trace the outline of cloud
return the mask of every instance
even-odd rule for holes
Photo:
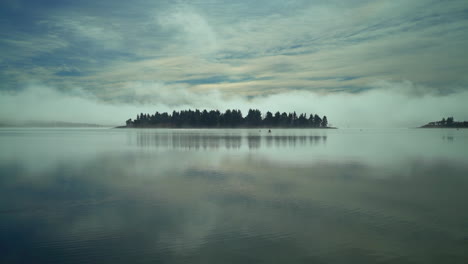
[[[226,96],[216,91],[204,92],[191,91],[181,86],[166,86],[162,83],[134,83],[132,88],[134,98],[139,98],[140,103],[105,103],[89,93],[82,90],[75,90],[71,93],[58,92],[54,89],[41,85],[31,85],[22,92],[14,94],[3,94],[0,98],[0,121],[4,122],[37,120],[44,121],[63,121],[114,125],[123,124],[126,119],[133,118],[140,112],[149,113],[188,109],[218,109],[222,111],[229,109],[240,109],[245,114],[250,108],[259,109],[264,113],[268,111],[292,112],[314,114],[327,115],[332,125],[343,128],[352,127],[414,127],[449,116],[454,116],[456,120],[468,120],[468,106],[464,103],[468,98],[468,91],[456,92],[445,95],[420,93],[421,89],[426,90],[408,81],[402,82],[390,82],[380,81],[364,92],[351,94],[346,92],[332,93],[321,93],[306,91],[288,91],[270,95],[248,98],[240,96]]]
[[[145,22],[139,19],[130,26],[111,27],[98,19],[84,19],[83,30],[92,33],[93,29],[106,27],[110,30],[97,30],[94,39],[102,48],[108,43],[124,53],[108,53],[96,51],[94,60],[103,62],[83,67],[83,72],[95,72],[83,79],[71,74],[66,78],[53,80],[58,87],[69,82],[78,86],[85,86],[89,90],[98,90],[95,95],[105,95],[102,99],[109,100],[109,96],[104,91],[122,90],[117,94],[126,94],[126,89],[136,82],[160,82],[168,84],[185,80],[191,89],[203,91],[215,90],[229,95],[236,94],[240,96],[266,95],[289,90],[318,90],[332,92],[340,91],[359,92],[365,86],[378,80],[409,80],[424,87],[441,91],[465,87],[468,81],[465,75],[468,66],[462,52],[468,41],[463,29],[468,27],[468,23],[458,16],[457,3],[452,3],[441,8],[439,4],[417,1],[402,8],[400,3],[380,2],[372,4],[360,4],[352,7],[339,5],[333,6],[322,4],[291,8],[279,13],[256,15],[251,13],[239,14],[242,18],[233,21],[231,17],[216,16],[199,5],[187,5],[167,6],[156,12],[155,19]],[[214,76],[226,76],[225,81],[212,82]],[[111,38],[115,28],[121,42]],[[428,4],[428,8],[420,9],[424,3]],[[421,10],[412,13],[406,9]],[[127,42],[128,39],[139,39],[134,42]],[[247,74],[252,81],[244,80]],[[232,12],[242,12],[234,8]],[[445,42],[440,36],[450,40]]]
[[[416,127],[431,121],[437,120],[447,116],[453,116],[458,120],[468,120],[468,107],[464,103],[468,98],[468,91],[463,91],[441,96],[436,93],[420,94],[421,89],[426,90],[407,81],[401,82],[391,82],[381,81],[372,85],[372,87],[364,92],[351,94],[346,92],[328,93],[320,93],[304,91],[285,92],[267,96],[259,97],[244,101],[239,99],[226,102],[226,108],[235,108],[240,105],[245,112],[249,108],[257,108],[263,111],[281,111],[303,113],[312,113],[322,115],[327,115],[332,125],[343,128],[376,127]]]
[[[74,90],[73,94],[60,92],[44,85],[31,84],[21,92],[13,94],[1,94],[0,99],[0,121],[7,123],[18,123],[32,121],[61,121],[81,123],[95,123],[107,125],[112,125],[123,124],[127,118],[138,113],[139,110],[153,111],[152,107],[125,105],[115,105],[102,102],[93,96],[81,90]]]
[[[357,98],[356,93],[362,93],[362,99],[371,99],[372,89],[379,93],[386,89],[397,97],[403,94],[413,100],[413,95],[391,88],[412,86],[411,91],[425,98],[453,98],[452,93],[463,94],[468,85],[468,65],[464,51],[468,43],[468,24],[465,1],[442,2],[429,0],[401,1],[296,1],[286,4],[280,1],[241,1],[236,3],[216,0],[208,2],[174,3],[140,0],[137,4],[114,0],[110,10],[106,1],[97,6],[85,6],[79,3],[58,6],[53,10],[46,5],[37,10],[27,8],[25,4],[18,8],[32,15],[21,20],[10,14],[3,19],[8,22],[0,25],[5,36],[0,42],[3,51],[0,55],[0,91],[19,91],[33,79],[44,85],[36,89],[57,89],[61,95],[84,91],[93,96],[93,102],[103,105],[131,105],[164,104],[168,109],[186,106],[222,107],[230,102],[248,103],[263,98],[275,98],[279,93],[286,98],[335,98]]]
[[[123,38],[119,31],[119,25],[115,23],[108,23],[104,22],[101,18],[88,16],[81,16],[77,17],[70,17],[64,18],[60,17],[55,20],[59,21],[50,21],[53,23],[58,23],[61,29],[65,30],[65,34],[69,32],[73,34],[77,35],[78,38],[85,38],[95,42],[96,44],[101,46],[105,49],[119,49],[124,48],[123,43]]]
[[[192,53],[201,54],[215,53],[218,47],[216,34],[211,26],[206,19],[192,8],[188,6],[178,6],[172,10],[169,10],[167,14],[158,16],[157,19],[157,23],[166,30],[174,30],[180,32],[179,36],[176,40],[177,46],[181,48],[180,52],[194,54]]]
[[[65,40],[54,34],[48,34],[41,36],[33,36],[25,34],[14,34],[13,36],[9,36],[1,39],[0,44],[4,49],[0,55],[0,63],[4,61],[8,62],[20,60],[33,57],[45,53],[50,54],[57,49],[61,49],[65,48],[70,44]]]

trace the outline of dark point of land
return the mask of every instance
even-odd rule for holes
[[[326,116],[321,117],[315,113],[308,116],[304,113],[297,115],[296,112],[288,113],[285,112],[281,113],[279,111],[274,114],[269,111],[263,116],[260,110],[251,108],[245,118],[240,110],[227,110],[223,113],[217,110],[190,110],[174,111],[170,113],[165,112],[161,113],[157,112],[151,115],[142,113],[136,116],[135,120],[128,119],[125,126],[120,126],[116,128],[309,128],[332,129],[337,128],[329,126],[329,122]]]
[[[468,121],[454,121],[454,118],[452,117],[448,117],[447,119],[445,118],[439,121],[430,122],[427,124],[420,127],[421,128],[468,128]]]

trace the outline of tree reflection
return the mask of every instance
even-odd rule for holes
[[[245,146],[249,149],[258,149],[263,146],[270,147],[291,147],[316,145],[320,143],[326,143],[327,135],[316,136],[318,135],[292,135],[288,134],[280,135],[276,135],[267,133],[263,134],[257,133],[239,134],[229,134],[197,133],[193,132],[181,133],[173,131],[165,132],[145,131],[136,133],[136,142],[138,146],[146,148],[151,147],[173,149],[193,149],[197,150],[210,149],[217,149],[221,148],[234,150],[239,149]]]

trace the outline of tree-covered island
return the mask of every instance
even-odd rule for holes
[[[118,128],[263,128],[330,128],[328,120],[326,116],[321,117],[316,114],[310,114],[308,117],[305,113],[298,115],[294,112],[290,113],[282,112],[284,113],[277,112],[274,114],[269,111],[263,116],[260,110],[256,109],[250,109],[244,118],[240,110],[227,110],[223,113],[217,110],[189,110],[173,111],[172,114],[165,112],[161,113],[157,112],[151,115],[143,113],[137,115],[135,120],[129,119],[126,121],[126,125]]]
[[[468,121],[454,121],[454,118],[452,117],[443,118],[443,119],[439,121],[430,122],[427,124],[420,127],[421,128],[468,128]]]

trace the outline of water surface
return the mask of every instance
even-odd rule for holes
[[[121,129],[0,129],[0,263],[468,263],[468,130],[422,129],[361,130],[357,129],[322,130],[299,129],[275,130],[270,134],[265,130],[251,129],[216,130]]]

